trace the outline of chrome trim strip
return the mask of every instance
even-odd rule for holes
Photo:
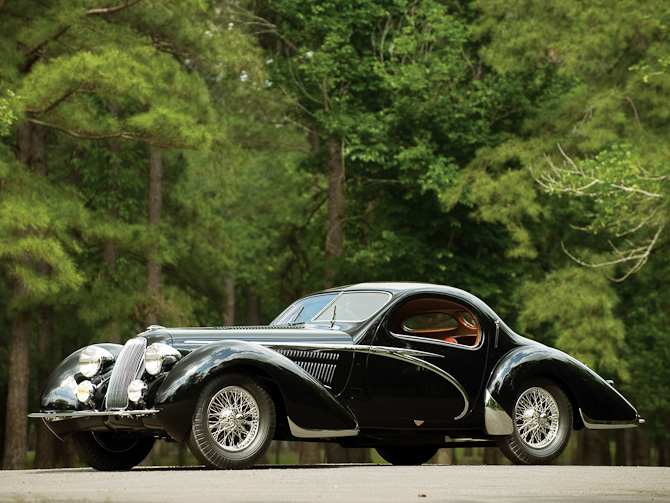
[[[436,344],[442,346],[446,346],[453,349],[471,351],[476,351],[480,348],[484,341],[483,334],[481,338],[480,343],[475,346],[471,346],[463,344],[457,344],[438,339],[434,339],[423,337],[392,333],[393,337],[410,341],[411,342],[415,342],[432,344]]]
[[[311,351],[339,351],[372,354],[388,357],[411,363],[433,372],[450,382],[460,393],[464,401],[464,407],[461,413],[453,418],[456,420],[461,419],[468,411],[470,404],[469,398],[465,389],[457,379],[441,368],[419,358],[420,357],[444,358],[443,355],[424,351],[393,347],[349,344],[320,344],[316,343],[310,344],[290,342],[263,342],[245,341],[251,344],[257,344],[270,348],[288,348]],[[209,341],[187,340],[185,344],[204,344],[221,341]]]
[[[322,351],[340,351],[364,353],[378,355],[392,358],[411,363],[435,373],[450,382],[459,391],[464,401],[464,407],[461,413],[453,418],[456,420],[461,419],[467,413],[470,404],[469,399],[464,387],[460,383],[460,382],[444,370],[437,366],[423,360],[417,357],[432,357],[443,358],[443,355],[423,351],[400,348],[381,346],[357,345],[337,345],[315,344],[275,343],[259,343],[268,347],[292,347],[298,349]]]
[[[434,357],[443,358],[443,355],[424,351],[400,348],[381,346],[360,345],[350,344],[330,344],[308,343],[310,344],[291,342],[257,342],[263,346],[273,348],[292,348],[300,350],[323,351],[340,351],[360,353],[390,354],[391,353],[408,355],[413,356]]]
[[[513,433],[514,424],[512,419],[491,395],[488,389],[485,392],[485,431],[491,435],[509,435]]]
[[[288,416],[289,427],[292,435],[298,438],[323,438],[346,437],[357,436],[359,432],[359,429],[345,430],[319,430],[303,428],[297,425]]]
[[[49,421],[53,421],[77,418],[93,417],[98,416],[103,416],[113,417],[117,416],[126,417],[139,417],[152,415],[160,412],[160,409],[144,409],[146,410],[106,411],[81,411],[59,412],[54,412],[34,413],[28,414],[28,417],[33,418],[41,418]]]
[[[622,421],[600,420],[590,419],[580,408],[579,413],[586,428],[595,430],[612,429],[619,429],[636,427],[640,424],[645,422],[637,414],[635,420]]]

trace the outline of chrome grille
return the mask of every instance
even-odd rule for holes
[[[288,349],[278,349],[277,351],[293,361],[304,370],[324,385],[331,386],[339,357],[339,353]]]
[[[146,346],[146,339],[142,337],[138,337],[127,342],[123,348],[115,364],[110,380],[106,398],[106,410],[113,410],[125,409],[128,405],[127,388],[131,381],[137,377],[139,372],[143,365]]]

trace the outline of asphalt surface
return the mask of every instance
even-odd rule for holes
[[[474,502],[670,502],[670,468],[633,467],[527,466],[464,466],[428,465],[417,467],[402,467],[386,465],[318,465],[314,466],[261,467],[242,471],[214,471],[197,468],[139,467],[127,472],[97,472],[91,469],[77,469],[6,471],[0,472],[0,502],[118,502],[129,503],[264,502],[325,502],[351,503],[356,502],[427,502],[469,503]]]

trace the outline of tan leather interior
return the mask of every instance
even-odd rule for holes
[[[480,336],[480,331],[476,317],[467,309],[461,305],[442,299],[426,298],[411,301],[402,306],[393,316],[389,322],[389,330],[394,333],[440,340],[456,344],[475,346],[479,344]],[[428,315],[437,313],[443,313],[452,317],[457,323],[454,328],[421,329],[415,330],[409,329],[404,325],[406,321],[421,315]],[[472,320],[472,324],[467,320]]]

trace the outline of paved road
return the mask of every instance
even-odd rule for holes
[[[288,503],[317,502],[327,503],[384,502],[422,503],[439,502],[459,503],[486,502],[608,502],[670,502],[670,468],[624,467],[571,467],[559,466],[537,467],[515,466],[441,466],[401,467],[385,465],[321,465],[281,467],[269,466],[243,471],[212,471],[196,468],[139,467],[127,472],[97,472],[90,469],[35,470],[0,472],[0,502],[41,502],[180,503],[214,502],[257,503],[284,502]]]

